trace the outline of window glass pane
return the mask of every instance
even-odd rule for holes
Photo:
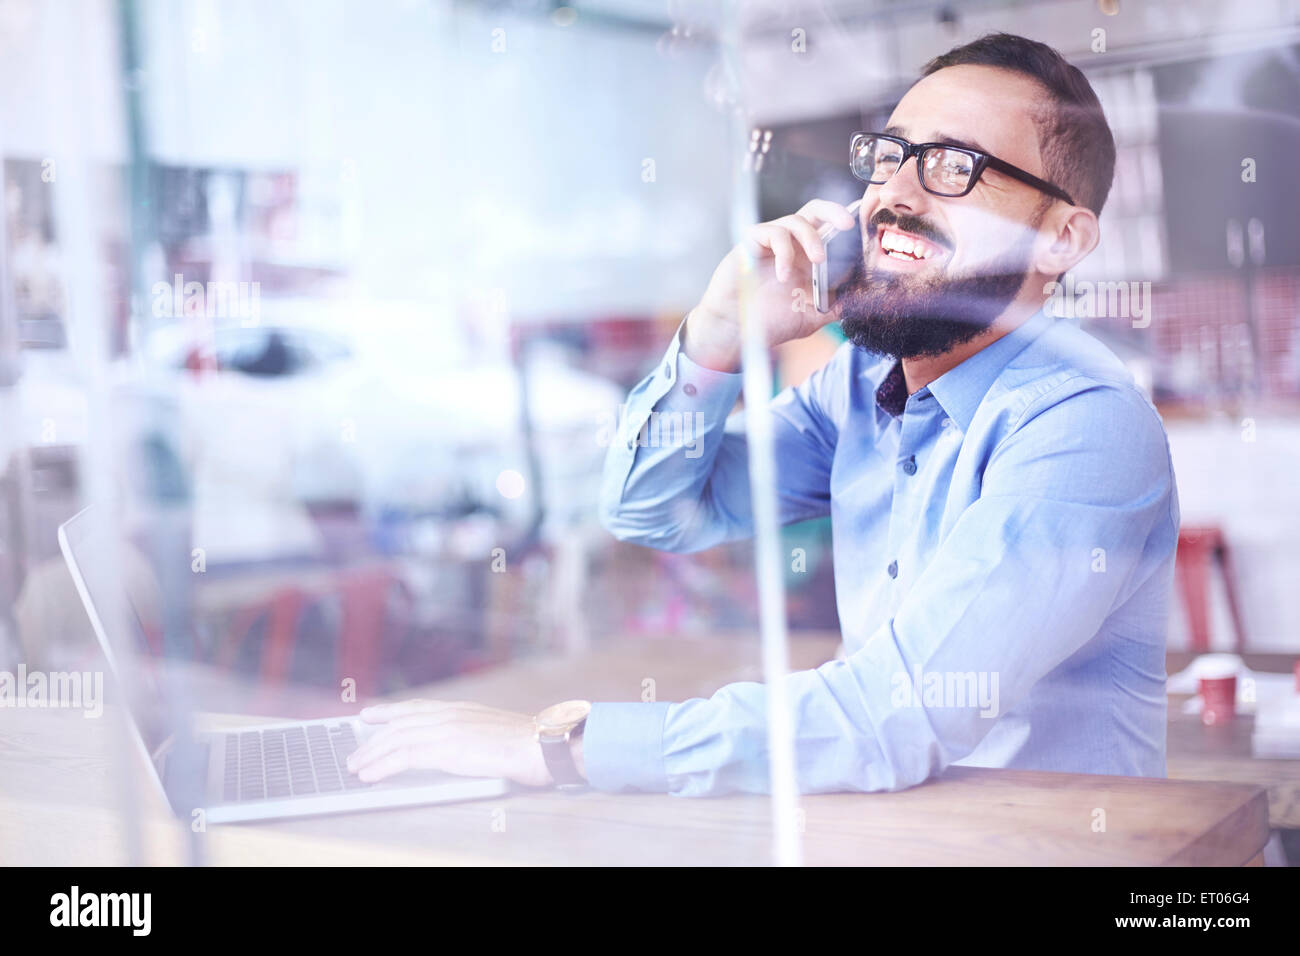
[[[1186,773],[1217,703],[1200,692],[1201,667],[1235,667],[1252,747],[1290,752],[1285,693],[1296,648],[1295,484],[1300,365],[1297,26],[1286,6],[1153,3],[1141,19],[1079,2],[699,4],[660,0],[312,2],[0,2],[0,450],[0,692],[18,746],[0,764],[0,807],[57,821],[71,837],[33,838],[13,851],[25,863],[176,863],[225,862],[237,850],[228,823],[259,819],[326,858],[335,839],[359,862],[742,864],[930,861],[949,852],[944,826],[902,800],[915,841],[890,859],[831,793],[948,787],[944,773],[1022,769],[1161,778]],[[1043,119],[1016,72],[979,64],[1023,62],[1028,40],[1046,44],[1079,69],[1098,100]],[[976,164],[956,148],[921,156],[926,192],[897,144],[868,134],[969,145],[1067,190],[1075,209],[995,170],[964,197]],[[391,742],[393,716],[457,730],[457,747]],[[980,708],[923,693],[928,677],[949,689],[969,679]],[[568,803],[551,786],[573,772],[595,791]],[[398,812],[363,814],[403,787]],[[69,770],[108,766],[112,786]],[[1249,650],[1243,663],[1193,657]],[[1097,862],[1073,843],[1062,862]],[[1014,846],[992,830],[977,845]],[[1058,395],[1097,373],[1097,387]]]

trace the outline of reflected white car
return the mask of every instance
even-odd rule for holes
[[[193,479],[197,518],[211,527],[210,537],[242,539],[238,550],[264,556],[270,550],[301,551],[308,528],[293,526],[291,504],[356,502],[367,515],[427,513],[457,515],[484,509],[509,525],[523,527],[530,521],[535,503],[531,464],[524,443],[520,375],[504,356],[476,361],[462,349],[457,355],[426,327],[400,320],[357,322],[354,327],[277,317],[250,327],[240,322],[178,323],[159,329],[142,344],[134,378],[162,400],[173,403],[179,453]],[[623,399],[622,390],[608,381],[570,367],[552,353],[539,353],[529,365],[529,407],[546,519],[568,523],[593,510],[605,448],[601,423],[611,418]]]

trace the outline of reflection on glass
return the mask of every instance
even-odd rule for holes
[[[1293,18],[1275,10],[1156,3],[1142,19],[1079,2],[988,3],[976,14],[929,5],[594,3],[431,3],[369,4],[13,4],[0,17],[7,72],[0,244],[0,672],[101,677],[127,736],[28,706],[9,715],[34,752],[101,758],[112,786],[26,766],[7,775],[18,804],[94,809],[119,822],[103,861],[220,861],[219,806],[400,790],[359,776],[347,760],[415,711],[359,711],[408,700],[465,701],[524,720],[558,703],[590,699],[594,775],[629,788],[744,799],[655,812],[703,815],[722,863],[821,862],[834,842],[809,814],[815,789],[885,789],[865,756],[818,775],[830,698],[799,695],[901,617],[907,591],[961,521],[893,497],[854,434],[815,430],[809,382],[886,337],[884,284],[863,282],[875,195],[914,187],[923,215],[878,247],[897,269],[923,268],[978,232],[983,253],[1016,231],[981,195],[1056,194],[985,162],[990,156],[1088,203],[1029,155],[953,142],[916,157],[882,134],[926,62],[994,27],[1030,29],[1084,70],[1115,139],[1115,172],[1093,252],[1063,272],[1047,312],[1103,343],[1160,411],[1176,471],[1185,532],[1169,536],[1179,562],[1168,631],[1149,646],[1150,711],[1165,708],[1158,677],[1165,649],[1205,650],[1249,633],[1252,646],[1292,654],[1295,407],[1300,394],[1300,196],[1294,175],[1299,55]],[[276,824],[305,839],[353,830],[359,858],[556,861],[556,846],[529,826],[551,790],[504,794],[498,769],[466,753],[463,790],[424,777],[431,837],[419,847],[375,815]],[[834,232],[824,270],[831,313],[756,277],[738,245],[751,225],[790,216],[817,199],[828,203],[810,225]],[[597,862],[681,862],[690,840],[588,840],[576,827],[563,848]],[[697,337],[720,263],[742,268],[729,297],[738,336]],[[919,475],[974,423],[955,416],[889,478]],[[1078,523],[1064,520],[1056,537],[1037,540],[1043,567],[1058,567],[1064,549]],[[74,858],[73,842],[34,846],[32,863]],[[966,556],[984,562],[1003,539],[997,525]],[[899,131],[905,143],[953,139],[949,129]],[[877,413],[875,388],[841,396]],[[899,559],[899,542],[916,538],[934,549]],[[1042,446],[1042,455],[1066,454],[1079,432]],[[835,740],[879,729],[847,718]],[[871,693],[837,684],[844,708]],[[1073,29],[1083,10],[1109,33]]]

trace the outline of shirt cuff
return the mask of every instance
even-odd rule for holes
[[[583,733],[583,758],[588,783],[594,789],[612,792],[632,790],[656,792],[668,792],[668,782],[663,757],[663,729],[670,702],[648,703],[593,703]]]
[[[670,386],[654,405],[656,411],[703,411],[709,420],[724,419],[734,406],[742,388],[743,376],[741,372],[727,372],[711,369],[694,362],[681,348],[685,326],[684,319],[670,345],[659,373]]]

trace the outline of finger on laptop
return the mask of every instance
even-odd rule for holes
[[[405,749],[397,749],[378,758],[355,771],[361,780],[368,783],[375,782],[412,768],[411,753]]]
[[[347,757],[347,767],[356,774],[377,761],[388,757],[395,752],[411,750],[416,747],[436,744],[438,731],[436,727],[407,727],[399,729],[387,728],[381,731]]]

